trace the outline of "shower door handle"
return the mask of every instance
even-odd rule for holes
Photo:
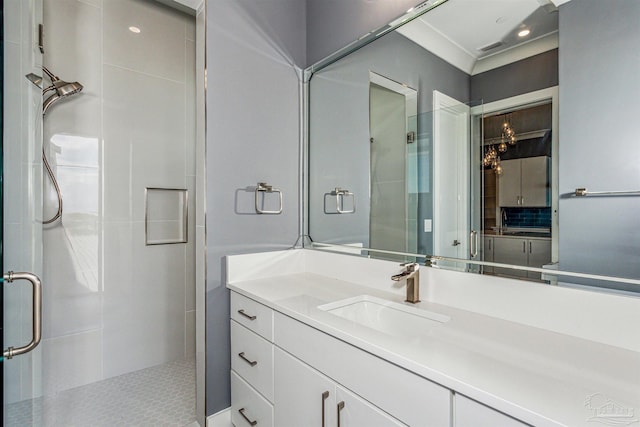
[[[470,232],[470,238],[469,236],[470,242],[469,246],[470,250],[470,257],[473,258],[477,257],[478,253],[478,244],[479,246],[478,237],[478,232],[474,230]]]
[[[16,272],[10,271],[4,274],[2,278],[4,283],[12,283],[16,280],[26,280],[30,282],[32,286],[32,340],[27,344],[18,348],[10,347],[3,351],[3,356],[6,359],[11,359],[15,356],[27,353],[31,351],[37,347],[41,340],[42,332],[42,285],[40,279],[34,274],[26,272]]]

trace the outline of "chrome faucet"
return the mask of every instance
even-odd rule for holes
[[[406,302],[412,303],[416,303],[420,302],[419,293],[419,265],[416,263],[405,263],[399,265],[406,268],[400,273],[392,276],[391,279],[395,281],[400,281],[406,278]]]

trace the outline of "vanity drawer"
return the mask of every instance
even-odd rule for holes
[[[231,368],[265,397],[273,403],[273,345],[253,332],[231,319]]]
[[[269,341],[273,341],[273,311],[269,308],[257,302],[237,293],[232,291],[230,298],[230,315],[233,320],[253,331]]]
[[[411,426],[449,427],[451,420],[451,394],[450,390],[347,343],[315,329],[280,313],[274,313],[274,343],[280,347],[399,420]]]
[[[231,410],[231,420],[234,426],[239,427],[248,427],[252,425],[259,427],[273,427],[273,407],[270,403],[239,376],[235,372],[231,371],[231,397],[232,401]]]

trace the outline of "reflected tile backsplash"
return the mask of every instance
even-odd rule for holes
[[[503,218],[503,226],[508,227],[526,227],[547,228],[551,228],[551,208],[502,208],[506,214],[506,222]]]

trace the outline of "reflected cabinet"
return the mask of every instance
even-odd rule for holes
[[[508,160],[502,162],[503,173],[498,177],[499,207],[550,207],[549,162],[549,158],[545,156]]]

